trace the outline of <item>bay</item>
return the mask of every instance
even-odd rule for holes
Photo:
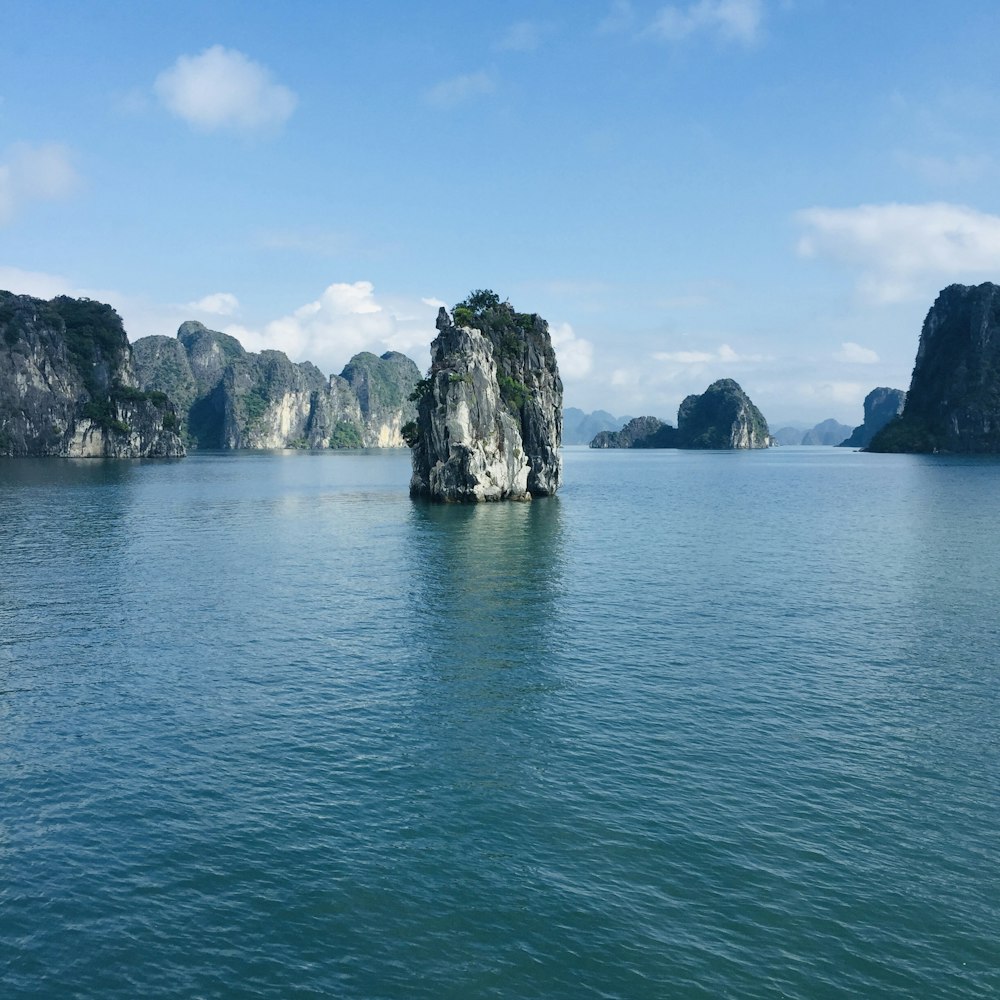
[[[560,495],[528,504],[440,507],[410,502],[408,454],[195,454],[178,463],[0,460],[0,983],[5,997],[987,997],[999,993],[1000,649],[1000,464],[990,459],[866,455],[838,449],[777,449],[763,453],[603,452],[567,448]]]

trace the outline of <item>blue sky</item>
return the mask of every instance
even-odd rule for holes
[[[24,2],[8,0],[0,42],[0,287],[36,295],[84,294],[113,303],[132,337],[173,333],[185,318],[234,333],[251,349],[273,347],[337,373],[355,351],[399,349],[426,366],[437,303],[453,304],[474,288],[491,287],[520,309],[545,315],[554,334],[569,405],[674,419],[679,400],[722,376],[738,379],[774,426],[831,417],[857,424],[864,395],[877,384],[907,388],[923,317],[940,287],[1000,279],[1000,6],[994,1],[721,0],[463,3]]]

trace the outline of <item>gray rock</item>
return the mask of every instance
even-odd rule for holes
[[[527,498],[555,494],[561,480],[562,385],[546,322],[535,314],[519,314],[491,292],[477,292],[456,307],[454,320],[443,307],[439,312],[429,377],[418,384],[418,417],[410,429],[413,467],[411,494],[441,501],[472,502]]]
[[[733,379],[721,379],[711,384],[703,394],[687,396],[679,406],[677,434],[679,447],[695,449],[762,449],[772,445],[766,420],[739,385]]]
[[[903,390],[885,387],[876,387],[864,399],[864,419],[862,424],[854,428],[849,437],[841,442],[841,447],[866,448],[881,429],[903,412],[907,395]]]
[[[85,299],[58,297],[50,301],[0,291],[0,455],[17,456],[110,457],[180,457],[186,452],[176,431],[177,413],[165,394],[141,391],[133,364],[133,355],[119,316],[110,306]]]
[[[1000,453],[1000,286],[989,282],[977,286],[951,285],[940,292],[924,321],[909,389],[902,415],[885,426],[868,445],[870,451]]]
[[[846,425],[840,423],[832,417],[816,425],[802,435],[801,444],[813,446],[837,446],[850,434],[852,429]]]
[[[403,447],[402,426],[415,416],[415,406],[408,398],[419,378],[419,368],[402,354],[390,351],[380,358],[368,353],[356,355],[339,376],[327,377],[310,362],[294,363],[281,351],[246,352],[237,339],[189,320],[180,326],[176,340],[162,337],[146,337],[134,344],[142,385],[169,393],[179,403],[182,433],[194,447],[230,449]]]

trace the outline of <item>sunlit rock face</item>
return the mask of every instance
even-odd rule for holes
[[[193,447],[231,449],[404,447],[402,428],[417,412],[409,397],[421,374],[413,361],[395,351],[379,356],[366,352],[354,356],[340,375],[327,377],[311,362],[294,363],[281,351],[247,352],[236,338],[189,320],[180,326],[176,339],[157,336],[143,338],[134,345],[142,387],[162,390],[177,402],[183,434]]]
[[[182,456],[186,452],[176,431],[177,416],[172,402],[162,393],[145,393],[139,388],[130,347],[120,318],[111,306],[90,300],[60,296],[49,301],[0,291],[0,455],[125,458]]]
[[[438,335],[432,345],[432,364],[428,378],[418,383],[418,414],[411,433],[413,469],[411,495],[457,503],[523,499],[554,494],[561,483],[562,386],[546,322],[535,314],[519,314],[491,293],[480,291],[455,308],[454,317],[442,307],[437,318]]]
[[[924,320],[909,390],[901,416],[887,424],[871,441],[869,451],[1000,453],[1000,286],[989,282],[977,286],[951,285],[940,292]]]

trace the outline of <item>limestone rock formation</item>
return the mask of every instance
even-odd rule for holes
[[[644,416],[631,419],[618,431],[603,431],[596,434],[589,446],[596,449],[617,448],[664,448],[677,447],[677,432],[675,428],[653,416]]]
[[[418,383],[418,418],[407,430],[412,450],[411,494],[441,501],[464,502],[522,499],[556,493],[561,479],[562,386],[546,322],[537,315],[517,313],[493,293],[480,290],[455,307],[454,318],[442,307],[437,318],[438,335],[432,345],[432,365],[427,379]]]
[[[681,447],[696,449],[758,449],[770,447],[771,441],[766,420],[739,385],[733,379],[722,379],[713,383],[700,395],[690,395],[683,400],[678,411],[678,435]]]
[[[310,362],[294,363],[281,351],[247,352],[237,339],[189,320],[180,326],[176,339],[147,336],[134,345],[142,386],[164,391],[178,402],[182,432],[194,447],[231,449],[403,447],[402,426],[415,415],[415,407],[408,397],[419,378],[419,368],[406,356],[391,351],[379,358],[367,353],[356,355],[340,375],[327,377]]]
[[[939,293],[923,324],[909,390],[902,415],[884,427],[869,444],[869,451],[988,453],[1000,453],[1000,286],[989,282],[976,286],[950,285]]]
[[[176,431],[177,417],[174,407],[164,393],[141,391],[134,369],[132,353],[120,317],[108,304],[62,296],[47,301],[0,291],[0,456],[131,457],[180,457],[186,452]]]
[[[850,435],[839,444],[843,447],[866,448],[880,430],[896,417],[903,412],[907,395],[903,390],[885,387],[876,387],[864,399],[864,418],[862,424],[854,428]]]
[[[772,442],[766,420],[739,385],[730,378],[715,381],[703,394],[691,394],[679,406],[677,429],[651,416],[635,418],[618,432],[598,434],[591,442],[591,448],[669,448],[692,449],[755,449],[771,447]]]
[[[804,433],[799,444],[810,446],[838,446],[852,430],[849,426],[840,423],[833,418],[828,418]]]

